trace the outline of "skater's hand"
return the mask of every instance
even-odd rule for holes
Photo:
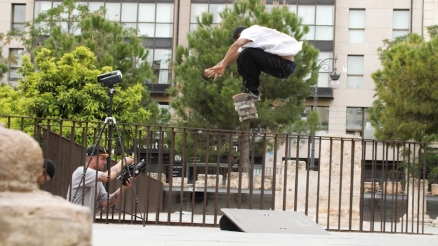
[[[204,72],[204,76],[208,78],[210,78],[213,74],[214,76],[214,71],[212,70],[210,69],[212,68],[207,68],[209,69],[205,69]]]
[[[221,66],[214,66],[216,67],[209,68],[204,70],[204,75],[209,78],[213,76],[214,74],[214,80],[215,82],[217,77],[221,77],[224,74],[225,68]]]

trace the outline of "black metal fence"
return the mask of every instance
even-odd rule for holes
[[[217,226],[221,215],[221,208],[234,208],[300,211],[328,230],[368,231],[414,233],[425,233],[425,229],[438,214],[438,197],[430,194],[430,186],[426,181],[426,143],[366,140],[352,136],[344,138],[323,136],[316,137],[278,133],[262,133],[205,129],[182,128],[166,126],[132,125],[16,117],[0,117],[5,127],[27,132],[41,144],[44,157],[55,161],[57,168],[55,178],[40,187],[45,190],[65,198],[71,181],[71,174],[79,166],[84,165],[86,147],[97,142],[111,150],[113,161],[117,162],[123,156],[131,156],[137,162],[144,158],[146,166],[142,173],[134,180],[133,191],[127,190],[113,208],[96,212],[96,221],[123,223],[142,223],[208,226]],[[111,193],[120,186],[119,181],[111,181],[109,188]]]

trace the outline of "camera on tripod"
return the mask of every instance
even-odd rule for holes
[[[105,87],[109,87],[122,81],[122,74],[120,70],[116,70],[111,72],[99,75],[97,77],[98,82],[102,84],[101,85]]]
[[[125,182],[129,179],[129,175],[130,173],[132,177],[136,177],[140,172],[143,172],[146,166],[144,159],[142,159],[139,163],[135,164],[133,163],[125,168],[122,174],[116,178],[124,184],[127,183]],[[129,173],[128,171],[129,168]]]

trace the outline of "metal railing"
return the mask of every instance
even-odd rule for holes
[[[138,208],[134,192],[127,191],[109,212],[100,210],[96,212],[95,220],[99,222],[126,223],[142,223],[142,218],[149,224],[217,226],[222,213],[220,208],[237,208],[271,210],[289,210],[302,212],[328,230],[336,230],[411,233],[425,233],[425,228],[438,214],[438,197],[429,195],[425,170],[425,143],[366,140],[355,138],[316,137],[315,159],[316,169],[310,169],[310,136],[276,133],[257,133],[211,129],[182,128],[167,126],[129,125],[119,124],[126,156],[132,156],[137,161],[144,158],[147,164],[144,172],[135,179],[134,184],[138,198]],[[27,132],[41,144],[44,157],[53,160],[57,167],[55,177],[39,188],[65,198],[70,184],[72,172],[85,163],[85,147],[96,142],[101,123],[18,117],[0,117],[5,127]],[[112,141],[114,162],[123,155],[117,141]],[[120,186],[119,181],[112,181],[109,188],[111,193]],[[105,130],[100,144],[105,147],[107,138],[116,136],[108,136]],[[248,150],[249,156],[241,156],[246,141]]]

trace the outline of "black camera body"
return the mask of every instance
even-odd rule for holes
[[[116,178],[124,184],[125,184],[128,179],[129,179],[130,175],[133,177],[139,176],[140,172],[143,172],[146,166],[144,159],[142,159],[139,163],[135,164],[133,163],[125,168],[122,174]],[[129,173],[128,171],[129,169]]]
[[[109,87],[122,81],[122,74],[119,69],[111,72],[99,75],[97,77],[98,82],[102,84],[101,85],[105,87]]]

